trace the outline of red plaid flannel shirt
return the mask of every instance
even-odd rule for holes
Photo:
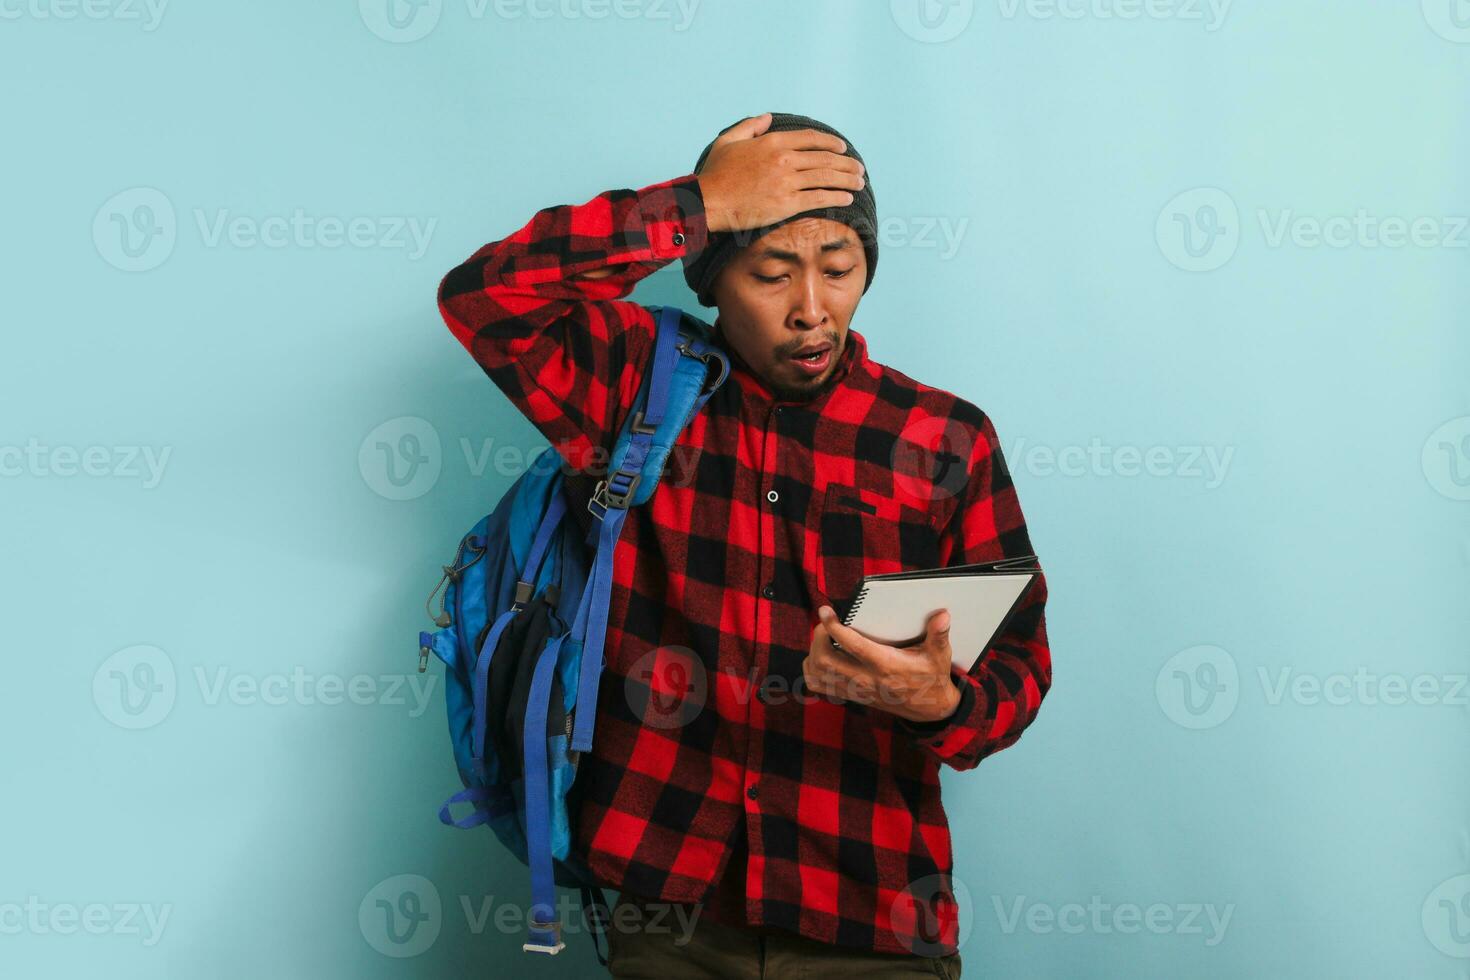
[[[811,694],[802,669],[822,602],[845,612],[863,574],[986,561],[1033,552],[993,425],[974,404],[869,359],[864,336],[850,328],[837,381],[812,402],[781,402],[729,347],[732,373],[678,439],[657,493],[627,516],[616,555],[595,745],[578,770],[576,844],[602,885],[643,896],[733,910],[751,927],[787,929],[824,942],[877,951],[939,955],[956,949],[951,837],[940,795],[939,766],[965,770],[1016,741],[1034,718],[1050,684],[1050,658],[1044,623],[1045,579],[1036,581],[1005,631],[967,673],[952,671],[962,699],[949,720],[918,726],[877,708]],[[607,191],[580,205],[545,208],[511,236],[484,246],[442,279],[438,304],[448,326],[495,383],[566,459],[570,482],[584,497],[601,474],[651,355],[657,328],[649,309],[624,299],[638,281],[674,259],[692,260],[708,239],[699,185],[692,174],[643,188]],[[604,279],[580,274],[613,268]]]

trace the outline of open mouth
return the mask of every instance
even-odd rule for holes
[[[826,368],[831,358],[832,348],[828,346],[805,354],[792,356],[791,360],[799,369],[809,374],[818,374]]]

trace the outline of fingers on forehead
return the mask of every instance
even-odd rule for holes
[[[845,153],[846,145],[844,141],[834,135],[810,128],[806,129],[786,130],[766,134],[768,138],[774,138],[782,143],[802,149],[812,149],[827,150],[837,153]]]

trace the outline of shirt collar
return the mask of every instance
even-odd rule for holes
[[[724,338],[717,328],[716,336],[729,357],[732,378],[741,388],[747,399],[763,405],[784,405],[814,411],[821,411],[828,401],[840,392],[844,392],[865,372],[868,361],[866,340],[858,331],[849,326],[847,333],[847,341],[838,361],[834,376],[822,393],[810,400],[777,399],[774,393]]]

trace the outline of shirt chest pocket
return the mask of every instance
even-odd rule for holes
[[[939,533],[928,513],[877,492],[852,485],[831,483],[819,497],[816,543],[819,550],[812,564],[818,601],[830,603],[840,616],[845,616],[865,575],[935,567],[938,563]]]

